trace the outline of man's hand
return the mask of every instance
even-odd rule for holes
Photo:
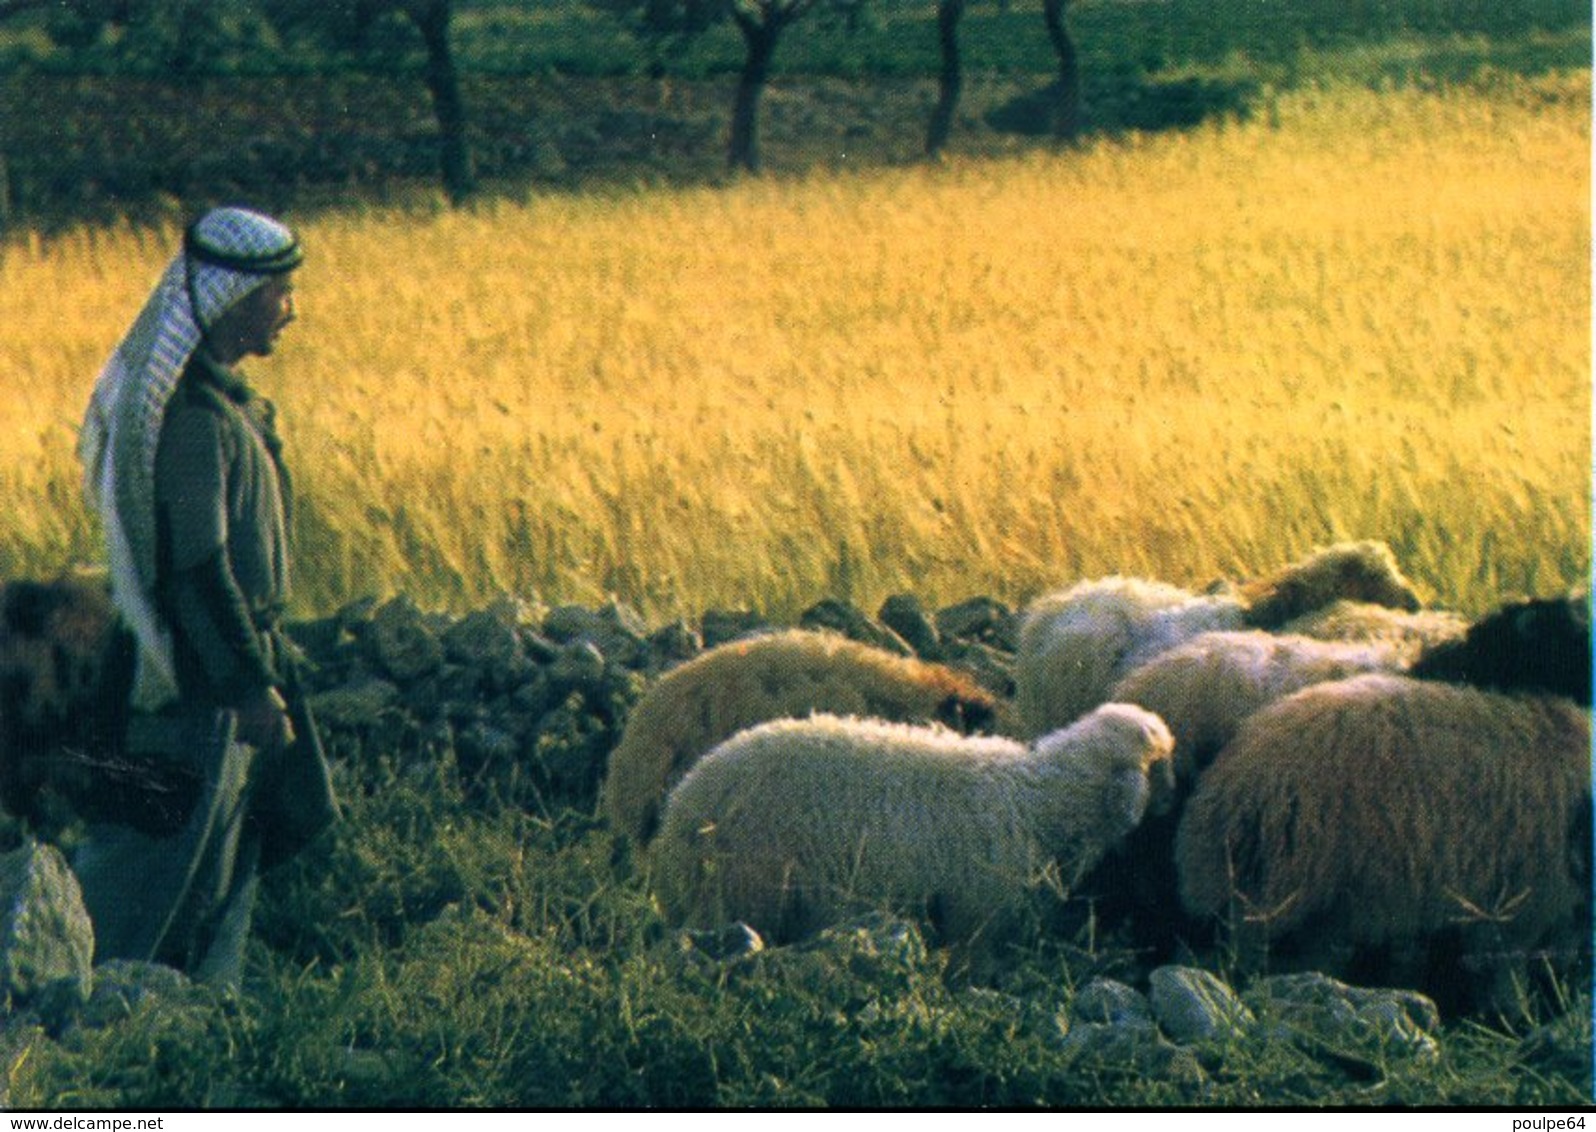
[[[237,706],[237,739],[262,751],[284,749],[295,741],[295,734],[284,699],[275,687],[268,687],[249,696]]]

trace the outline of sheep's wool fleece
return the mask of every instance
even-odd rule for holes
[[[296,236],[277,220],[242,208],[218,208],[207,213],[187,232],[184,249],[171,261],[132,327],[100,371],[80,433],[78,448],[88,502],[100,515],[108,543],[113,598],[137,640],[139,659],[133,700],[140,708],[156,708],[176,695],[170,636],[155,608],[156,538],[154,474],[157,446],[167,407],[189,360],[216,319],[271,278],[297,267],[302,258]]]
[[[1203,775],[1181,821],[1176,854],[1182,901],[1194,915],[1221,915],[1237,901],[1274,938],[1306,926],[1360,945],[1418,938],[1458,923],[1498,920],[1512,938],[1528,946],[1568,921],[1588,896],[1573,835],[1590,803],[1590,721],[1588,712],[1559,697],[1511,696],[1391,675],[1368,675],[1307,688],[1252,717]]]
[[[655,848],[655,875],[667,907],[679,919],[714,923],[737,918],[776,938],[793,939],[851,909],[890,906],[913,914],[935,908],[947,938],[967,940],[1000,934],[1044,869],[1055,862],[1069,883],[1140,821],[1148,800],[1150,767],[1167,762],[1172,741],[1160,719],[1129,705],[1110,705],[1032,748],[1004,738],[965,737],[944,729],[824,716],[767,723],[731,738],[700,761],[671,794]]]
[[[1229,595],[1201,595],[1155,580],[1119,576],[1080,583],[1064,591],[1038,599],[1027,610],[1021,630],[1016,669],[1016,700],[1022,727],[1029,736],[1041,735],[1067,724],[1107,700],[1114,683],[1137,665],[1201,633],[1243,628],[1244,607]]]
[[[1462,639],[1469,628],[1469,621],[1460,614],[1442,610],[1406,611],[1354,600],[1340,600],[1287,622],[1277,630],[1283,634],[1300,635],[1322,640],[1335,640],[1383,645],[1396,649],[1404,662],[1411,663],[1427,649],[1448,642]]]
[[[1320,640],[1299,636],[1248,630],[1205,633],[1133,669],[1110,693],[1110,700],[1137,704],[1161,716],[1175,736],[1175,773],[1181,783],[1190,783],[1249,716],[1273,702],[1310,685],[1342,679],[1367,672],[1395,672],[1404,664],[1399,651],[1384,645]]]

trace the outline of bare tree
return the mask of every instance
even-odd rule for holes
[[[1043,0],[1044,19],[1049,37],[1059,58],[1059,90],[1054,115],[1054,134],[1060,140],[1073,140],[1079,132],[1081,123],[1081,80],[1077,52],[1066,23],[1068,0]]]
[[[452,0],[406,0],[403,10],[420,34],[426,51],[425,81],[429,91],[440,133],[440,171],[443,185],[451,200],[459,202],[474,191],[476,183],[475,163],[467,135],[467,118],[450,41],[450,26],[452,18]]]
[[[815,6],[818,0],[733,0],[732,16],[744,40],[745,55],[737,86],[727,151],[728,167],[757,173],[761,163],[758,140],[758,113],[761,100],[768,83],[776,50],[783,32]]]
[[[855,17],[865,0],[588,0],[618,19],[649,45],[657,73],[663,73],[662,43],[679,46],[727,17],[735,24],[746,47],[736,89],[727,147],[728,168],[756,173],[761,165],[758,130],[760,105],[772,73],[776,52],[786,30],[816,9],[827,9],[847,17]]]
[[[262,10],[283,35],[307,35],[336,50],[356,50],[366,41],[380,39],[374,33],[379,22],[403,18],[419,35],[425,54],[423,74],[439,131],[439,159],[441,182],[451,200],[458,202],[472,194],[476,184],[475,163],[467,132],[468,118],[451,43],[453,0],[258,0]]]
[[[941,65],[939,79],[939,97],[932,114],[926,141],[926,154],[933,158],[939,156],[948,141],[962,88],[962,69],[958,33],[959,24],[964,12],[966,0],[938,0],[937,19]]]

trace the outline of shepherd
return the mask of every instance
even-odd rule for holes
[[[87,497],[103,522],[114,601],[137,646],[125,754],[163,765],[151,781],[188,781],[189,792],[163,829],[135,820],[94,821],[73,862],[95,930],[97,962],[115,958],[164,962],[219,986],[238,987],[260,872],[295,855],[337,818],[325,756],[299,684],[298,654],[279,624],[289,595],[292,494],[273,407],[235,367],[247,356],[268,357],[296,315],[292,275],[304,259],[297,236],[281,222],[255,211],[229,207],[210,210],[193,223],[144,308],[99,375],[78,442]]]

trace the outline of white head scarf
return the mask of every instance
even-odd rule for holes
[[[272,277],[295,269],[303,256],[294,234],[277,220],[240,208],[219,208],[206,213],[185,232],[184,247],[166,269],[148,302],[99,374],[77,444],[88,502],[101,516],[107,540],[113,599],[137,639],[139,660],[133,696],[134,706],[150,710],[177,697],[169,629],[162,622],[155,603],[156,529],[154,481],[156,449],[166,408],[189,361],[216,319]]]

